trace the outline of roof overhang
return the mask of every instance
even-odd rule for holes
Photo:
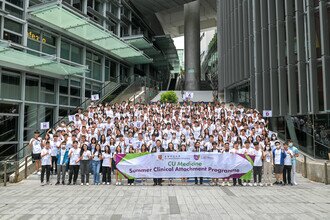
[[[28,11],[29,13],[29,18],[37,22],[50,27],[64,34],[69,34],[76,39],[89,44],[109,54],[129,63],[136,64],[151,63],[153,60],[135,47],[129,44],[101,26],[95,23],[83,15],[75,11],[58,1],[54,1],[30,7]]]
[[[60,59],[55,56],[28,49],[17,45],[15,50],[14,48],[15,46],[6,41],[0,41],[0,63],[5,64],[9,64],[14,66],[18,69],[23,70],[34,72],[37,71],[50,73],[46,75],[61,77],[74,74],[82,74],[88,71],[87,67],[82,65],[70,62],[71,65],[63,63],[62,64]],[[37,53],[39,55],[33,55]]]

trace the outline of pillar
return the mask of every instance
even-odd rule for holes
[[[185,71],[186,69],[185,78],[185,90],[191,90],[189,91],[199,90],[200,84],[200,0],[193,1],[195,2],[188,3],[184,5],[184,34],[185,38],[184,41],[185,55]]]

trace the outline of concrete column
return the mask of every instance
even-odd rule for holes
[[[254,107],[260,111],[263,109],[263,97],[262,66],[262,62],[263,58],[262,56],[261,35],[261,27],[260,6],[260,1],[258,0],[253,0],[253,16],[254,46],[254,51],[255,81],[255,91],[254,95],[256,102],[256,106]]]
[[[298,77],[298,81],[299,87],[298,85],[299,97],[299,113],[303,115],[307,113],[308,111],[308,104],[307,99],[308,101],[307,92],[307,81],[306,68],[305,47],[305,37],[304,18],[304,14],[303,1],[299,0],[295,0],[296,28],[297,50],[297,55]]]
[[[253,51],[254,46],[254,42],[253,25],[253,8],[252,1],[250,0],[248,2],[248,19],[249,41],[249,49],[250,47],[249,54],[249,59],[250,67],[249,71],[250,81],[250,91],[251,103],[251,107],[254,108],[256,107],[255,90],[255,79],[254,56],[254,49]]]
[[[85,14],[87,14],[87,0],[82,0],[82,12]]]
[[[285,18],[286,24],[286,50],[287,62],[288,68],[287,66],[288,84],[288,111],[290,115],[294,115],[297,114],[297,81],[296,64],[296,60],[294,52],[294,48],[295,44],[294,39],[294,15],[293,0],[285,0],[285,14],[286,20]]]
[[[269,25],[268,29],[269,33],[269,50],[270,72],[270,93],[271,107],[273,114],[273,116],[278,116],[279,112],[279,88],[278,79],[277,58],[277,41],[276,24],[276,20],[275,1],[277,0],[268,0],[268,21]]]
[[[323,81],[323,87],[324,105],[324,109],[325,111],[330,110],[330,73],[330,56],[329,33],[329,24],[330,26],[329,19],[330,19],[327,15],[327,9],[326,0],[320,0],[320,24],[322,52],[321,54],[322,58]]]
[[[249,78],[249,71],[250,67],[249,58],[249,49],[250,51],[249,44],[249,39],[248,20],[248,4],[246,0],[244,0],[243,3],[243,12],[242,17],[243,29],[243,33],[244,57],[244,78]]]
[[[306,7],[307,17],[307,34],[309,39],[307,44],[308,50],[308,59],[309,67],[308,80],[310,99],[310,106],[309,111],[312,113],[317,113],[319,110],[318,90],[317,77],[317,69],[316,52],[315,23],[314,1],[315,0],[307,0],[306,3],[307,3]]]
[[[184,38],[185,58],[185,90],[190,90],[192,91],[200,89],[200,34],[200,0],[198,0],[193,2],[185,4],[184,7],[184,32],[185,40]]]
[[[238,5],[238,34],[239,32],[238,38],[238,42],[239,60],[239,80],[243,80],[244,78],[244,45],[243,20],[243,5],[241,0],[239,0]]]
[[[223,82],[224,77],[223,77],[225,72],[224,69],[224,53],[225,55],[224,46],[224,21],[223,14],[224,6],[223,1],[219,0],[217,0],[217,21],[218,19],[217,28],[218,32],[217,36],[218,64],[218,93],[220,93],[223,91],[224,87],[224,80]],[[220,52],[221,50],[221,54]]]
[[[287,111],[287,104],[288,106],[287,98],[288,94],[287,89],[287,78],[286,71],[285,46],[286,48],[285,41],[285,31],[284,4],[284,0],[276,0],[276,14],[277,36],[277,53],[278,65],[279,95],[279,99],[280,115],[282,116],[286,115]]]
[[[269,55],[269,42],[268,21],[268,5],[266,0],[261,0],[260,2],[261,24],[261,35],[262,57],[262,71],[263,93],[263,109],[268,110],[271,108],[270,81],[270,62],[267,58]]]
[[[26,78],[26,74],[27,73],[23,72],[21,74],[21,98],[23,102],[19,104],[19,116],[18,135],[18,146],[17,151],[18,151],[23,148],[24,144],[24,122],[25,104],[25,92]],[[24,156],[20,154],[19,157]],[[21,152],[22,154],[24,153],[22,152]]]

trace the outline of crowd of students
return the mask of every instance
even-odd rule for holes
[[[80,185],[89,185],[91,173],[93,177],[93,184],[97,185],[104,184],[111,185],[111,174],[115,173],[115,185],[123,185],[122,177],[116,168],[114,159],[116,154],[127,153],[154,152],[203,152],[245,154],[254,155],[253,178],[232,179],[232,185],[251,186],[264,186],[276,184],[287,185],[296,185],[296,159],[299,155],[299,151],[291,141],[283,143],[277,139],[277,135],[267,129],[267,123],[259,112],[253,109],[248,109],[231,104],[227,106],[223,103],[200,103],[164,104],[159,103],[147,104],[136,104],[124,102],[120,104],[91,105],[86,111],[79,110],[74,116],[74,120],[68,123],[62,122],[55,128],[47,131],[43,139],[37,130],[30,142],[32,150],[32,155],[36,168],[36,174],[40,174],[41,184],[45,184],[44,178],[46,173],[46,184],[50,184],[50,174],[57,175],[56,185],[62,184],[73,185],[78,184],[78,176],[80,170]],[[210,179],[210,185],[231,186],[231,179],[213,179]],[[163,185],[164,179],[153,179],[154,185]],[[203,184],[203,178],[195,177],[195,184]],[[126,184],[134,186],[134,179],[129,179]],[[167,183],[174,186],[175,180],[170,178]],[[183,178],[179,181],[185,185],[188,178]],[[142,179],[140,184],[147,184],[147,179]],[[66,173],[68,173],[68,179],[66,182]],[[273,179],[275,173],[275,183]]]

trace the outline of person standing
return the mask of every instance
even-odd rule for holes
[[[254,147],[254,153],[253,153],[255,157],[254,162],[253,168],[253,172],[254,186],[256,186],[259,184],[261,187],[262,185],[262,181],[261,183],[262,177],[262,167],[263,163],[262,162],[263,157],[263,153],[261,149],[260,148],[259,142],[255,142],[253,143]]]
[[[57,153],[57,181],[55,185],[59,185],[60,184],[61,174],[62,176],[62,185],[65,185],[65,178],[66,170],[66,166],[69,160],[69,151],[66,147],[66,141],[62,142],[60,146],[61,146]]]
[[[239,153],[239,144],[236,140],[236,143],[235,141],[233,147],[230,151],[230,153],[235,154]],[[238,182],[238,185],[243,186],[242,181],[240,178],[233,178],[233,186],[236,186]]]
[[[195,144],[195,147],[194,152],[203,152],[203,149],[200,148],[200,143],[198,140]],[[203,183],[203,177],[199,177],[199,184],[202,185]],[[197,186],[198,182],[198,177],[195,177],[195,183]]]
[[[174,152],[175,151],[174,146],[172,142],[171,141],[168,145],[167,150],[166,148],[166,152]],[[171,186],[174,186],[173,179],[174,178],[169,178],[169,184],[167,185]]]
[[[89,183],[89,172],[91,153],[89,149],[88,151],[88,146],[85,144],[83,144],[80,153],[80,158],[79,158],[81,170],[81,183],[82,187],[85,183],[88,187]],[[95,152],[95,147],[94,150]]]
[[[283,183],[284,185],[288,184],[289,185],[293,185],[291,181],[291,177],[292,163],[293,153],[288,147],[288,143],[284,143],[284,150],[286,154],[286,156],[284,160],[283,177]]]
[[[263,154],[263,169],[264,183],[266,187],[268,185],[273,186],[272,180],[273,162],[273,157],[271,148],[270,144],[267,144],[264,149]]]
[[[151,149],[152,154],[153,153],[156,153],[165,152],[165,150],[162,146],[162,144],[160,140],[157,140],[156,142],[156,146]],[[162,178],[155,178],[153,179],[154,183],[153,185],[155,186],[158,185],[162,186]]]
[[[106,184],[109,185],[111,184],[111,164],[112,158],[110,150],[110,148],[107,144],[107,146],[105,146],[105,150],[103,154],[102,155],[103,162],[102,163],[102,180],[104,186]],[[116,185],[118,185],[117,182]]]
[[[100,183],[100,168],[102,157],[102,153],[101,146],[98,144],[97,144],[94,151],[91,156],[92,160],[93,173],[93,177],[94,185],[99,185]]]
[[[128,186],[134,186],[134,178],[128,178]],[[128,148],[130,149],[129,150],[128,154],[134,154],[135,152],[135,150],[133,146],[132,146]]]
[[[224,151],[223,149],[222,154],[230,154],[229,143],[226,142],[224,146]],[[231,186],[231,184],[229,182],[229,178],[223,178],[223,181],[221,185],[222,186],[224,187],[227,183],[227,186]]]
[[[220,150],[218,148],[217,142],[212,142],[212,148],[208,150],[208,152],[213,153],[220,153]],[[218,184],[218,178],[212,178],[211,180],[211,184],[209,185],[213,186],[217,186]],[[206,149],[208,149],[207,147]]]
[[[44,183],[44,177],[46,171],[46,184],[48,185],[51,183],[49,182],[50,176],[50,172],[52,161],[50,145],[50,142],[48,141],[47,140],[45,148],[41,150],[41,164],[42,168],[41,175],[41,184],[43,187]]]
[[[298,148],[294,146],[292,141],[290,140],[288,140],[289,146],[289,150],[291,150],[293,154],[293,157],[291,158],[292,162],[291,179],[292,180],[291,183],[295,185],[297,185],[296,176],[296,158],[299,157],[299,152]]]
[[[54,138],[53,141],[49,142],[51,143],[51,147],[52,165],[51,174],[53,175],[57,174],[57,155],[60,147],[61,141],[59,139],[57,134],[54,134],[53,137]]]
[[[276,185],[279,184],[283,184],[282,177],[283,176],[284,160],[286,156],[286,153],[281,149],[281,145],[279,141],[276,141],[275,144],[276,148],[274,149],[272,153],[273,153],[273,159],[274,169],[276,181],[274,184]]]
[[[69,179],[68,185],[70,185],[73,177],[73,185],[75,185],[77,180],[79,171],[80,163],[79,159],[81,150],[82,149],[78,148],[78,143],[77,141],[73,141],[72,147],[69,151],[70,163],[69,161],[70,166]]]
[[[35,169],[36,169],[35,173],[38,174],[40,174],[40,170],[41,166],[40,164],[41,156],[41,152],[42,148],[41,145],[42,139],[43,138],[39,137],[40,133],[39,131],[35,131],[34,133],[34,137],[30,140],[29,145],[32,149],[32,158],[35,164]]]

